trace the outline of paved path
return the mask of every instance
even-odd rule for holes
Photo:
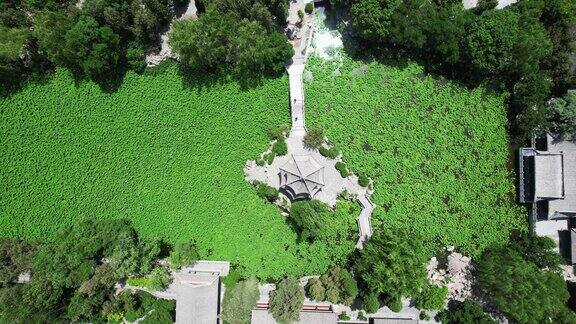
[[[301,146],[301,142],[306,133],[305,120],[305,104],[303,78],[304,70],[309,48],[315,33],[312,22],[313,20],[311,15],[306,15],[302,23],[302,27],[298,33],[298,38],[291,42],[295,52],[291,64],[286,68],[289,76],[289,85],[292,126],[288,143],[295,139],[300,145],[292,145],[295,147]],[[356,247],[361,250],[365,241],[372,236],[371,216],[374,206],[364,190],[358,193],[358,199],[362,207],[361,212],[358,218],[359,236]],[[296,11],[304,9],[305,2],[310,2],[306,0],[299,0],[290,3],[288,24],[296,24]]]

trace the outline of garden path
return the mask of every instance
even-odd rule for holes
[[[312,40],[316,34],[313,24],[313,15],[306,15],[301,23],[302,26],[292,44],[295,52],[291,63],[287,68],[289,79],[289,85],[292,126],[288,141],[289,154],[294,154],[294,150],[299,151],[306,151],[301,143],[306,133],[305,122],[305,105],[303,77],[307,57]],[[340,177],[332,171],[336,171],[331,162],[317,154],[317,160],[324,162],[320,164],[332,166],[325,168],[327,182],[334,180],[334,186],[326,185],[326,190],[319,194],[327,197],[314,197],[326,201],[329,205],[334,206],[338,192],[344,188],[350,192],[358,194],[358,200],[362,208],[358,220],[359,235],[356,248],[362,249],[365,241],[372,236],[371,216],[374,206],[369,198],[366,190],[357,185],[357,178],[353,179],[348,178],[343,181],[337,181]],[[304,11],[304,5],[310,0],[297,0],[290,3],[288,23],[296,26],[298,18],[296,14],[298,10]],[[279,160],[286,160],[276,158],[274,163],[265,171],[269,174],[276,174]],[[272,184],[274,177],[270,176],[263,180],[278,188],[277,182]],[[259,168],[253,164],[248,168],[254,171]]]

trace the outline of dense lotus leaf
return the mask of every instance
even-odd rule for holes
[[[272,79],[246,91],[236,83],[216,84],[187,88],[175,65],[169,64],[155,72],[142,75],[129,73],[116,93],[104,93],[93,83],[76,84],[67,70],[58,69],[52,79],[44,84],[32,84],[9,98],[0,99],[0,235],[42,240],[49,239],[58,228],[82,218],[129,218],[142,235],[164,238],[170,242],[195,240],[202,258],[233,261],[244,274],[264,278],[321,273],[334,261],[343,260],[354,248],[355,220],[360,209],[346,201],[337,208],[332,226],[344,238],[338,242],[298,242],[297,236],[276,207],[266,203],[244,179],[243,169],[245,162],[268,148],[267,128],[290,122],[287,77]]]
[[[374,63],[358,62],[344,56],[342,60],[324,61],[313,56],[306,67],[312,72],[313,78],[305,83],[308,127],[321,126],[332,144],[340,148],[352,171],[366,174],[374,180],[373,202],[378,205],[373,214],[373,224],[389,227],[410,227],[425,238],[430,253],[444,245],[455,245],[468,254],[478,256],[488,245],[507,241],[511,229],[526,230],[526,212],[515,203],[513,176],[507,168],[509,150],[506,129],[506,94],[491,93],[482,87],[470,91],[446,80],[438,80],[424,74],[421,66],[410,64],[403,68]]]

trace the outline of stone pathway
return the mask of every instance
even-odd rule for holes
[[[280,188],[279,170],[293,156],[309,156],[319,163],[324,170],[324,185],[321,191],[314,194],[313,198],[323,201],[333,208],[340,193],[345,190],[357,196],[362,209],[357,221],[359,230],[359,234],[356,248],[362,249],[364,242],[372,236],[371,216],[374,206],[370,200],[368,190],[359,185],[357,176],[350,176],[343,179],[335,167],[337,160],[329,159],[319,154],[318,150],[310,150],[304,147],[303,140],[306,133],[305,120],[305,104],[303,78],[308,49],[315,34],[312,15],[306,15],[302,23],[302,27],[298,32],[298,36],[291,42],[295,51],[292,62],[287,68],[289,79],[289,86],[292,126],[287,141],[289,155],[275,157],[271,165],[257,166],[255,161],[247,161],[245,168],[245,178],[249,181],[262,181],[275,188]],[[298,19],[296,14],[297,10],[304,10],[305,3],[312,1],[304,0],[298,0],[290,3],[288,24],[296,25]]]

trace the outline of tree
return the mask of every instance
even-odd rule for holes
[[[354,29],[359,35],[367,40],[378,42],[380,42],[388,36],[391,23],[391,16],[401,3],[401,0],[361,0],[353,2],[350,10],[351,18],[351,22]]]
[[[547,106],[551,123],[551,130],[556,132],[565,139],[576,139],[576,92],[568,92],[563,98],[555,98],[550,101]]]
[[[304,290],[300,285],[297,279],[293,277],[287,277],[278,284],[276,290],[271,291],[269,303],[270,310],[275,320],[281,323],[288,323],[299,319],[299,313],[302,308],[304,300]]]
[[[222,315],[223,320],[231,324],[235,324],[250,323],[251,312],[259,298],[260,294],[258,288],[258,282],[255,278],[251,278],[240,282],[230,289],[226,289],[223,306]]]
[[[45,52],[48,58],[54,63],[58,65],[65,65],[69,63],[66,54],[65,40],[66,34],[73,26],[73,21],[68,16],[61,12],[47,11],[43,11],[38,13],[35,19],[35,24],[33,32],[34,37],[37,39],[40,49]]]
[[[544,322],[559,315],[566,307],[569,296],[565,282],[559,274],[548,271],[541,271],[532,263],[523,259],[518,253],[509,247],[505,246],[486,251],[476,266],[478,274],[478,284],[485,297],[493,302],[496,307],[510,319],[521,323]]]
[[[360,280],[361,287],[365,288],[365,294],[374,294],[378,297],[383,294],[389,297],[398,299],[403,296],[416,296],[426,284],[426,274],[424,266],[427,260],[422,241],[415,233],[411,233],[405,229],[385,229],[377,231],[367,242],[356,260],[354,267],[354,272]]]
[[[256,190],[259,197],[266,199],[268,202],[273,203],[278,199],[279,195],[279,193],[277,189],[270,186],[263,182],[259,181],[255,181],[253,184],[256,186]]]
[[[78,20],[66,34],[65,39],[65,51],[66,59],[81,70],[86,75],[95,78],[99,78],[103,77],[108,73],[116,70],[119,58],[119,51],[120,37],[112,31],[111,27],[105,26],[101,27],[91,16],[81,16]]]
[[[308,129],[304,137],[304,146],[308,148],[319,148],[325,141],[324,135],[324,131],[320,128],[316,127],[310,127],[312,128]]]
[[[561,271],[561,266],[564,262],[563,258],[558,253],[554,251],[556,244],[551,238],[543,236],[539,236],[532,234],[527,234],[515,239],[510,242],[510,247],[525,260],[534,264],[539,269],[557,272]]]
[[[419,309],[428,310],[440,310],[444,309],[448,292],[448,288],[444,286],[428,285],[415,297],[415,302]]]
[[[513,49],[517,42],[519,29],[518,25],[519,19],[517,12],[509,10],[490,10],[484,12],[472,23],[467,31],[466,43],[466,47],[471,63],[475,69],[481,73],[493,73],[500,72],[511,65],[513,57]]]
[[[313,240],[323,235],[325,223],[327,221],[330,212],[328,206],[323,202],[316,200],[308,200],[304,201],[294,202],[291,207],[290,216],[294,221],[298,228],[303,239],[309,239]]]
[[[331,268],[319,278],[326,292],[326,300],[332,303],[340,303],[351,306],[358,294],[358,289],[357,284],[350,272],[343,268],[337,266]]]
[[[16,239],[0,238],[0,285],[11,283],[18,279],[19,275],[32,270],[33,262],[33,258],[36,252],[36,246],[26,241]]]
[[[214,9],[210,6],[207,12],[195,20],[182,20],[175,23],[169,39],[170,44],[174,51],[179,54],[182,62],[190,69],[214,72],[222,74],[234,74],[240,79],[244,78],[255,79],[269,75],[277,75],[284,71],[286,62],[293,56],[293,49],[287,41],[287,37],[277,32],[267,30],[261,23],[245,19],[239,20],[238,8],[227,13]]]
[[[380,307],[380,303],[377,294],[371,292],[364,296],[363,305],[363,309],[368,313],[376,313]]]
[[[170,265],[174,269],[179,269],[184,266],[190,265],[191,264],[199,259],[199,254],[196,246],[193,240],[187,241],[181,241],[175,244],[173,249],[169,256]]]
[[[22,79],[24,71],[24,63],[20,57],[24,53],[25,47],[28,42],[30,32],[23,28],[8,28],[0,25],[0,94],[6,90],[12,89],[16,85],[18,84],[20,79]]]
[[[448,324],[494,324],[498,323],[485,313],[483,307],[480,303],[469,300],[465,300],[464,302],[454,303],[450,305],[449,309],[444,311],[439,314],[440,322]]]
[[[320,301],[324,301],[325,299],[325,289],[322,282],[319,278],[312,278],[308,280],[306,287],[306,292],[309,297],[313,300]]]

